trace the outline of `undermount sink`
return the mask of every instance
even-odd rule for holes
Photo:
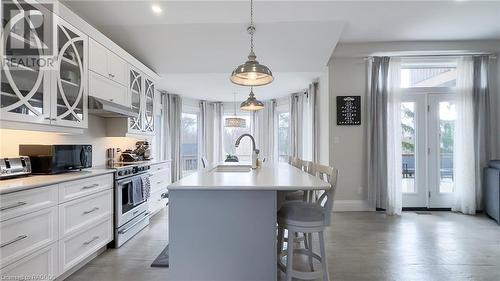
[[[247,165],[221,165],[212,169],[210,172],[223,173],[247,173],[251,171],[251,166]]]

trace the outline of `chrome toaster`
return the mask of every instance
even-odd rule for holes
[[[26,156],[16,156],[14,157],[6,157],[0,158],[0,179],[3,179],[18,176],[27,175],[31,174],[32,168],[31,170],[31,165],[30,158]]]

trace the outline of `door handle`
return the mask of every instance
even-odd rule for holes
[[[94,207],[93,209],[86,211],[83,212],[84,215],[89,214],[95,211],[99,210],[99,208],[98,207]]]
[[[93,188],[99,186],[99,184],[93,184],[88,186],[84,186],[83,185],[82,190],[87,189]]]
[[[21,235],[12,240],[4,243],[0,245],[0,248],[2,248],[11,244],[15,243],[24,239],[28,237],[27,235]]]
[[[11,205],[0,208],[0,211],[2,211],[18,207],[22,206],[27,204],[27,202],[22,201]]]
[[[97,236],[96,236],[94,237],[90,240],[83,243],[83,245],[88,245],[101,237]]]

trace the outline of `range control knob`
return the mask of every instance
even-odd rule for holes
[[[118,176],[120,176],[124,175],[124,171],[118,171]]]

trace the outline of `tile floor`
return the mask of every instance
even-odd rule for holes
[[[330,275],[332,280],[382,280],[421,281],[444,280],[491,281],[500,280],[500,226],[483,215],[474,217],[446,212],[419,215],[413,212],[406,212],[400,217],[390,217],[378,212],[346,212],[333,214],[333,223],[327,234],[327,248]],[[71,276],[67,280],[75,281],[148,280],[168,280],[169,272],[167,268],[151,268],[150,264],[168,243],[167,211],[163,211],[154,217],[148,227],[119,249],[110,249]]]

